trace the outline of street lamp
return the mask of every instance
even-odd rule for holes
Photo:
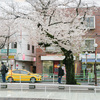
[[[87,58],[88,52],[87,51],[85,52],[86,58],[86,63],[85,61],[86,65],[87,65]],[[87,66],[86,66],[86,67],[87,67]]]
[[[87,51],[85,52],[86,58],[86,63],[85,61],[86,67],[86,71],[87,69],[87,58],[88,52]],[[86,74],[87,76],[87,73]]]
[[[95,43],[94,45],[95,51],[95,61],[94,68],[95,80],[95,86],[97,86],[97,79],[96,66],[96,61],[97,57],[96,56],[97,52],[97,48],[98,44]]]

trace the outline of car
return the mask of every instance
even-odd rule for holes
[[[42,76],[41,75],[32,73],[26,70],[20,69],[15,69],[11,70],[13,71],[9,70],[6,76],[6,80],[9,82],[16,81],[30,81],[32,83],[36,83],[34,82],[41,81],[42,80]]]

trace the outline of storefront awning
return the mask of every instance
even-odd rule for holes
[[[63,60],[65,57],[66,56],[41,56],[41,60]]]
[[[87,62],[95,62],[95,59],[87,59]],[[82,62],[86,62],[86,59],[82,59]],[[96,62],[100,62],[100,59],[97,59]]]

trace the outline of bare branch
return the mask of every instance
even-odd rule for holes
[[[54,9],[50,17],[49,18],[49,27],[51,22],[52,17],[55,12],[56,9]]]
[[[77,17],[79,15],[79,11],[78,10],[81,3],[81,0],[79,0],[79,2],[77,6],[76,11]]]

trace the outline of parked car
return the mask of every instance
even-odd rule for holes
[[[9,70],[6,76],[6,80],[9,82],[14,81],[29,81],[33,83],[35,83],[37,81],[41,81],[42,80],[42,76],[41,75],[32,73],[26,70],[20,69],[13,69],[15,70],[10,71],[12,70]]]

